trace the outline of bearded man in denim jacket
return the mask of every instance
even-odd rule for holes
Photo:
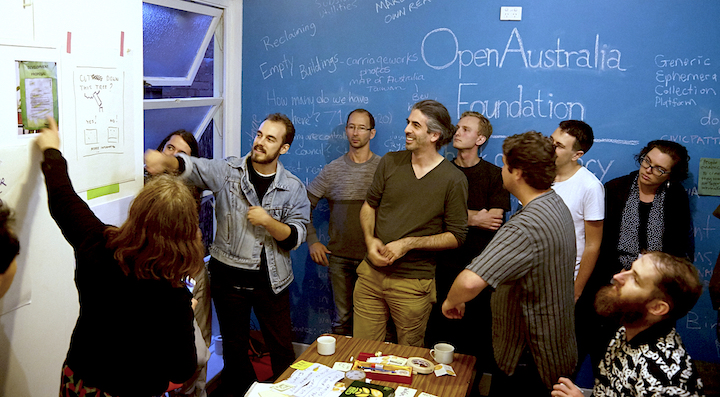
[[[310,205],[303,183],[283,167],[277,158],[289,150],[295,133],[293,123],[283,114],[270,114],[257,131],[251,152],[242,158],[230,157],[224,160],[196,158],[181,154],[176,157],[165,156],[155,151],[145,152],[146,167],[152,174],[168,171],[176,171],[195,186],[212,191],[215,197],[217,227],[214,241],[210,249],[211,257],[209,264],[211,291],[223,337],[224,363],[222,386],[228,395],[242,396],[256,378],[248,353],[250,313],[253,308],[259,321],[265,342],[271,352],[273,373],[277,378],[295,359],[292,343],[293,336],[290,314],[289,284],[294,280],[289,251],[298,247],[306,238],[306,225],[309,221]]]

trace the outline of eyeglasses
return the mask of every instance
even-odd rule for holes
[[[358,126],[351,124],[345,126],[346,131],[350,131],[350,132],[358,130],[357,131],[361,133],[362,133],[371,129],[364,126]]]
[[[645,158],[647,157],[642,157],[640,160],[641,167],[647,169],[649,168],[654,175],[658,176],[662,176],[670,172],[658,166],[652,166],[650,162]]]

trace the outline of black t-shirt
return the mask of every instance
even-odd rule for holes
[[[486,161],[481,159],[479,163],[470,167],[461,167],[453,161],[452,163],[465,174],[468,180],[468,209],[478,211],[483,209],[500,208],[506,211],[510,211],[510,200],[508,191],[503,186],[502,177],[500,168]],[[480,254],[497,232],[475,227],[469,227],[465,243],[459,248],[449,251],[447,256],[450,260],[448,265],[460,272],[473,259]]]

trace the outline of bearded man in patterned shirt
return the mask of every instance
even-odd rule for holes
[[[652,252],[643,255],[633,263],[631,269],[620,272],[613,277],[612,285],[604,287],[596,295],[595,308],[600,315],[615,317],[622,325],[611,342],[604,358],[600,363],[593,391],[593,396],[703,396],[703,387],[695,366],[675,328],[675,322],[687,314],[697,301],[702,291],[697,269],[689,261],[661,252]],[[569,379],[561,377],[551,396],[566,397],[579,397],[583,394]]]

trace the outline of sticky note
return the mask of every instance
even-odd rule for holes
[[[340,362],[335,362],[332,368],[339,371],[346,372],[352,369],[352,363]]]
[[[304,370],[308,368],[314,364],[303,360],[301,360],[291,365],[290,367],[296,369],[300,370]]]
[[[100,187],[95,189],[91,189],[87,191],[87,199],[90,200],[99,197],[119,192],[119,184],[113,184],[108,186]]]

